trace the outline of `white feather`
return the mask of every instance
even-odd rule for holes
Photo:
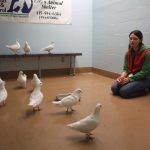
[[[4,105],[8,95],[7,91],[5,87],[5,81],[3,81],[0,77],[0,105]]]
[[[67,113],[70,108],[71,112],[73,110],[72,107],[77,104],[80,100],[81,96],[81,91],[82,93],[81,89],[76,89],[73,93],[61,99],[61,101],[55,101],[51,102],[56,106],[61,107],[66,107],[67,109]]]
[[[31,50],[31,47],[30,47],[28,42],[26,41],[24,46],[24,50],[25,54],[29,54]]]
[[[72,129],[79,131],[83,133],[86,133],[88,137],[89,136],[91,135],[91,131],[92,131],[99,125],[99,121],[100,109],[102,105],[101,104],[97,104],[95,108],[94,112],[93,112],[89,115],[86,117],[78,121],[67,125],[69,127]]]
[[[68,96],[72,94],[72,93],[77,90],[77,89],[72,92],[68,93],[66,93],[56,95],[56,99],[54,100],[59,101],[63,99],[63,98]]]
[[[22,72],[24,71],[19,71],[18,78],[17,77],[18,85],[21,86],[19,87],[26,88],[27,76],[27,75]]]
[[[20,49],[20,45],[18,41],[15,42],[17,43],[10,45],[6,45],[7,49],[8,48],[16,54],[17,54],[19,49]]]
[[[41,80],[38,78],[37,74],[33,74],[32,84],[34,89],[37,85],[42,84]]]
[[[62,94],[59,94],[57,95],[55,100],[57,101],[61,101],[63,98],[68,96],[72,94],[73,93],[66,93]]]
[[[54,48],[55,47],[55,43],[53,42],[49,42],[51,43],[47,46],[41,49],[41,51],[47,51],[48,53],[52,53],[51,52]]]
[[[43,96],[44,97],[42,92],[41,91],[41,83],[40,83],[37,85],[36,86],[30,96],[28,105],[34,108],[33,109],[34,111],[37,107],[39,110],[39,107],[43,100]]]

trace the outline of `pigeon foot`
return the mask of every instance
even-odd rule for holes
[[[73,109],[71,107],[69,112],[69,108],[67,108],[66,113],[71,113],[76,110]]]
[[[87,133],[86,135],[86,139],[89,140],[94,140],[96,138],[92,136],[94,134],[90,133]]]
[[[39,111],[42,110],[38,107],[35,107],[34,106],[33,111]]]
[[[0,107],[5,106],[6,106],[6,103],[4,102],[3,101],[0,105]]]

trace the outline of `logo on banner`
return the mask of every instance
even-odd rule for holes
[[[18,15],[25,14],[29,14],[32,9],[33,5],[33,0],[20,0],[22,1],[17,0],[13,0],[9,3],[7,3],[6,0],[0,0],[0,13],[2,13],[6,15],[9,14],[13,14],[17,15],[18,13]],[[9,7],[8,5],[9,4]]]
[[[0,0],[0,21],[18,22],[22,22],[39,23],[44,23],[63,24],[70,24],[71,22],[71,0]]]

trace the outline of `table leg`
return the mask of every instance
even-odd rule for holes
[[[75,75],[75,56],[70,56],[70,75],[76,76]]]
[[[41,78],[41,72],[40,59],[40,55],[38,58],[38,70],[39,78]]]

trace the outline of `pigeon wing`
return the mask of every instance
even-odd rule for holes
[[[68,96],[63,98],[63,99],[59,101],[55,101],[51,102],[56,106],[61,107],[68,107],[66,108],[73,106],[74,104],[74,97],[71,95]]]
[[[30,99],[29,100],[29,104],[27,104],[34,107],[38,105],[42,102],[43,96],[44,95],[40,92],[41,93],[36,94],[38,93],[31,93]]]
[[[5,101],[7,97],[8,94],[7,93],[6,89],[4,89],[0,91],[0,102]]]
[[[71,106],[75,104],[75,97],[72,95],[68,95],[70,96],[64,97],[61,101],[62,105],[63,105],[67,107]]]
[[[87,116],[87,117],[82,119],[79,121],[69,124],[68,127],[69,127],[75,130],[85,133],[89,133],[93,130],[98,126],[99,122],[96,120],[95,119],[92,115],[91,115]]]

